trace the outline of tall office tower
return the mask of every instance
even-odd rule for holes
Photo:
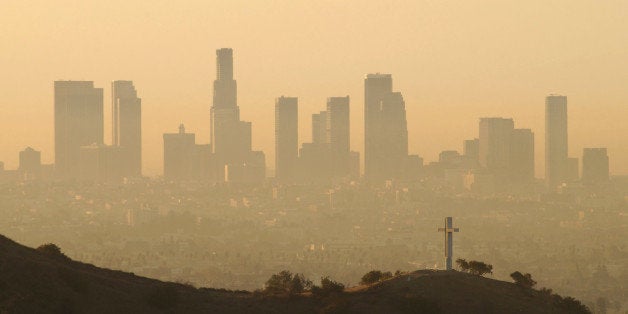
[[[465,140],[463,144],[463,155],[474,160],[479,160],[479,140],[480,139],[477,138],[470,140]]]
[[[568,130],[567,97],[558,95],[548,95],[545,101],[545,178],[551,190],[566,181],[566,167],[568,156]]]
[[[330,155],[330,169],[333,176],[340,177],[350,175],[350,100],[349,95],[345,97],[329,97],[327,101],[326,142],[329,143]]]
[[[583,183],[601,183],[609,180],[609,160],[606,148],[583,148],[582,167],[582,179]]]
[[[511,155],[510,159],[511,180],[515,183],[531,183],[534,179],[535,162],[534,157],[534,133],[529,129],[514,129],[511,136]]]
[[[128,176],[137,177],[141,176],[141,162],[142,158],[141,135],[141,99],[137,97],[137,92],[132,81],[123,81],[119,80],[112,82],[112,146],[119,147],[121,158],[120,164],[122,168],[120,172],[124,176]]]
[[[294,97],[286,97],[282,96],[276,99],[275,104],[275,161],[276,179],[283,181],[289,181],[294,180],[297,171],[298,151],[298,98]]]
[[[55,121],[55,171],[60,178],[76,178],[79,173],[78,167],[81,147],[93,144],[103,144],[103,88],[94,88],[93,81],[54,81],[54,87],[55,99],[54,103]]]
[[[385,140],[382,135],[381,124],[381,103],[383,96],[392,92],[392,76],[389,74],[378,74],[368,74],[364,81],[365,103],[364,112],[365,134],[364,132],[365,140],[364,154],[365,166],[365,178],[377,180],[384,178],[380,168],[387,153],[382,146]]]
[[[196,153],[195,134],[191,133],[186,133],[184,125],[180,124],[178,133],[169,133],[163,134],[164,146],[164,178],[167,180],[188,180],[194,177],[195,174],[194,159]]]
[[[322,111],[317,114],[312,114],[312,143],[317,144],[322,144],[327,143],[327,111]]]
[[[312,143],[303,143],[302,147],[299,151],[299,158],[298,165],[300,181],[305,182],[322,182],[329,179],[331,175],[331,166],[330,147],[327,134],[328,112],[322,111],[317,114],[312,115]]]
[[[256,176],[245,172],[249,168],[246,164],[257,163],[262,159],[251,150],[251,123],[240,120],[239,108],[237,104],[237,85],[233,77],[233,51],[229,47],[216,50],[217,77],[214,83],[213,103],[211,109],[211,145],[216,167],[216,173],[219,178],[225,178],[225,169],[230,169],[233,181],[240,181],[247,180]],[[236,174],[242,174],[242,178],[234,178]],[[256,170],[257,174],[262,173]]]
[[[379,137],[377,147],[380,149],[376,152],[380,173],[379,178],[390,179],[401,178],[405,177],[405,171],[404,167],[408,154],[408,137],[405,102],[401,93],[397,92],[391,92],[381,96],[380,104],[379,131]]]
[[[511,138],[514,128],[514,123],[513,119],[495,118],[481,118],[479,124],[479,161],[481,166],[497,177],[505,177],[510,169],[511,149]]]
[[[20,175],[23,180],[35,180],[40,178],[41,172],[41,152],[37,151],[30,147],[28,147],[19,153],[19,169]]]
[[[78,166],[80,170],[80,173],[78,179],[90,181],[113,182],[120,182],[124,175],[122,161],[123,163],[123,152],[120,146],[111,146],[93,143],[93,144],[80,147],[80,158]]]

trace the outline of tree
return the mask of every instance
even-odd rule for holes
[[[40,245],[36,250],[51,257],[57,258],[68,259],[69,259],[66,255],[62,253],[61,249],[56,245],[52,243],[48,243],[46,244]]]
[[[360,284],[364,285],[368,285],[376,283],[393,277],[391,272],[387,271],[388,272],[383,272],[378,270],[374,270],[365,274],[361,279]]]
[[[321,287],[316,286],[312,286],[311,290],[313,295],[323,297],[335,294],[339,294],[343,292],[345,287],[343,284],[337,282],[332,280],[327,277],[321,277]]]
[[[470,261],[469,264],[469,271],[470,273],[475,275],[482,276],[485,274],[492,274],[492,269],[493,269],[492,265],[484,263],[485,262],[475,261]]]
[[[515,284],[519,285],[519,286],[527,288],[531,288],[535,286],[537,282],[533,280],[531,274],[528,273],[524,274],[518,271],[516,271],[510,274],[510,275],[513,280],[514,280]]]
[[[293,274],[289,271],[285,270],[273,275],[267,280],[264,291],[268,293],[275,294],[287,294],[289,295],[301,293],[311,288],[312,284],[310,280],[305,278],[302,274]]]
[[[469,268],[469,263],[464,259],[458,258],[456,261],[456,263],[462,272],[468,272]]]

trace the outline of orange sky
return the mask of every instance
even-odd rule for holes
[[[215,68],[215,48],[233,47],[242,119],[253,122],[253,146],[266,152],[268,166],[274,169],[274,98],[283,95],[300,97],[300,141],[310,141],[310,114],[324,109],[326,97],[351,95],[352,149],[363,151],[363,75],[372,72],[393,73],[394,88],[404,93],[407,108],[410,152],[423,156],[426,161],[436,160],[440,150],[460,149],[463,139],[476,137],[478,117],[486,116],[514,117],[516,127],[532,128],[535,133],[537,177],[544,176],[544,96],[552,92],[569,96],[570,156],[581,157],[582,147],[608,147],[612,174],[628,174],[628,1],[541,0],[537,1],[403,1],[337,0],[301,1],[291,0],[269,1],[202,0],[191,1],[141,0],[75,1],[65,0],[1,0],[0,9],[0,158],[9,169],[17,167],[18,151],[29,145],[42,151],[43,162],[53,162],[53,81],[58,79],[93,80],[96,86],[105,88],[106,142],[110,143],[110,81],[133,80],[143,101],[144,173],[154,175],[162,173],[162,132],[174,132],[181,121],[200,143],[209,142],[209,112]]]

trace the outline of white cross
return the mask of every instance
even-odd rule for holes
[[[446,267],[447,270],[452,270],[453,243],[453,232],[459,232],[459,228],[453,228],[453,221],[452,217],[445,217],[445,228],[439,228],[438,231],[445,233],[445,245]]]

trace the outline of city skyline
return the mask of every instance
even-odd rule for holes
[[[28,42],[18,38],[19,32],[5,34],[15,43],[3,50],[2,67],[8,75],[1,81],[4,113],[0,120],[4,130],[0,144],[0,157],[7,169],[18,168],[17,152],[29,146],[41,151],[44,164],[53,162],[51,81],[62,79],[92,79],[97,87],[107,87],[112,80],[132,79],[142,97],[144,122],[143,129],[144,173],[153,176],[161,173],[161,135],[167,127],[182,122],[197,134],[199,142],[208,144],[210,131],[207,118],[211,97],[212,56],[216,47],[226,46],[235,48],[238,65],[233,69],[242,91],[238,97],[243,119],[255,125],[253,146],[267,153],[267,165],[274,165],[273,100],[280,95],[294,95],[300,99],[299,143],[309,141],[310,114],[320,109],[329,95],[350,95],[354,106],[351,115],[351,149],[363,153],[363,95],[361,78],[367,73],[392,73],[407,105],[409,152],[421,155],[427,162],[437,160],[440,151],[452,149],[461,150],[460,141],[475,135],[478,117],[491,116],[512,117],[517,123],[535,131],[536,177],[544,177],[544,142],[543,99],[550,93],[560,93],[569,96],[569,156],[581,156],[582,148],[597,146],[608,147],[612,174],[627,174],[628,168],[622,161],[628,159],[628,148],[611,134],[628,132],[621,117],[625,116],[625,44],[623,4],[601,4],[592,9],[583,1],[569,2],[570,12],[558,16],[554,14],[559,6],[503,4],[489,7],[458,4],[452,12],[446,2],[430,6],[402,1],[393,6],[366,3],[358,21],[349,4],[313,3],[307,12],[294,22],[307,36],[278,27],[283,24],[273,20],[277,15],[289,16],[298,8],[289,4],[278,4],[257,12],[256,18],[237,25],[205,4],[188,3],[179,14],[190,15],[189,24],[177,25],[163,5],[147,8],[153,18],[139,23],[130,10],[116,13],[119,24],[100,23],[111,17],[112,7],[92,4],[69,5],[62,9],[52,9],[45,3],[26,11],[23,4],[9,2],[3,11],[7,21],[19,29],[32,33]],[[334,32],[333,21],[342,19],[355,24],[354,33]],[[169,45],[158,44],[155,30],[163,30],[159,23],[168,26]],[[80,49],[69,50],[72,36],[60,36],[67,34],[82,37],[86,44]],[[487,19],[483,21],[464,19],[478,10],[486,10]],[[476,33],[486,34],[482,45],[463,39]],[[63,14],[69,10],[80,10],[95,18],[89,19]],[[379,43],[392,43],[391,33],[401,34],[392,50]],[[105,123],[105,143],[111,143],[111,124]],[[277,44],[291,39],[296,45],[278,50]],[[262,34],[268,35],[268,44],[259,44],[253,39]],[[17,122],[38,121],[34,127],[22,128]],[[213,5],[229,12],[230,4],[218,1]],[[27,24],[39,16],[38,25],[51,26],[34,28]],[[129,48],[129,54],[120,51],[114,39]],[[55,58],[49,59],[48,47],[57,47]],[[141,6],[140,2],[125,2],[130,9]],[[109,93],[105,93],[104,104],[110,104]],[[367,22],[376,18],[378,27]],[[137,31],[121,32],[137,26]],[[587,32],[574,31],[586,26]],[[111,113],[105,109],[105,121]],[[497,22],[504,28],[494,28]]]
[[[233,115],[233,119],[229,120],[239,121],[238,124],[242,124],[245,129],[241,136],[245,136],[245,140],[241,141],[245,146],[250,147],[252,146],[252,123],[239,120],[239,106],[237,106],[237,90],[235,81],[233,78],[233,50],[230,48],[221,48],[216,50],[217,57],[216,68],[216,75],[217,79],[214,83],[214,102],[213,109],[218,103],[218,108],[229,112],[234,111],[234,113],[229,115]],[[97,134],[93,135],[94,139],[91,140],[92,144],[82,144],[77,147],[88,146],[93,144],[100,145],[106,145],[102,147],[113,147],[122,146],[120,143],[120,120],[118,111],[120,111],[119,107],[120,99],[125,98],[130,99],[126,101],[130,104],[135,104],[136,102],[137,109],[132,109],[131,114],[126,114],[130,116],[136,116],[131,118],[131,125],[134,129],[134,132],[140,134],[134,134],[133,137],[134,144],[142,141],[141,130],[137,128],[142,124],[141,117],[141,99],[137,97],[137,92],[135,89],[133,81],[116,80],[111,83],[112,104],[111,109],[113,113],[112,117],[112,130],[113,134],[111,138],[111,145],[109,146],[102,140],[99,138],[104,138],[103,134]],[[75,93],[78,97],[85,93],[92,95],[91,89],[95,91],[94,97],[89,96],[94,99],[88,101],[88,106],[91,101],[97,108],[94,114],[98,115],[95,118],[97,123],[91,123],[98,128],[104,130],[104,125],[105,125],[102,112],[103,110],[103,88],[94,88],[94,81],[83,81],[63,80],[61,81],[55,81],[55,88],[60,91],[59,93],[61,98],[55,98],[55,106],[59,107],[58,102],[64,102],[67,97],[68,91],[69,90],[69,94]],[[554,120],[558,119],[561,135],[559,135],[565,138],[559,140],[569,142],[565,133],[568,123],[565,123],[568,119],[566,112],[568,112],[567,101],[567,96],[554,94],[551,94],[545,97],[545,115],[546,130],[552,130],[552,123],[557,124]],[[327,110],[312,114],[312,125],[311,138],[314,144],[315,143],[322,140],[329,145],[333,137],[330,132],[329,126],[330,120],[329,111],[330,101],[332,104],[336,102],[346,103],[347,107],[346,111],[346,119],[349,119],[349,111],[348,107],[350,95],[345,97],[327,97]],[[382,95],[376,97],[383,99],[388,98],[393,99],[397,98],[401,100],[377,100],[377,103],[382,102],[376,106],[385,106],[385,102],[401,102],[403,109],[401,110],[405,110],[405,104],[401,93],[393,91],[392,84],[392,79],[390,74],[382,74],[378,73],[365,75],[365,91],[371,87],[366,83],[368,78],[382,78],[388,81],[389,86],[384,88],[382,91]],[[578,172],[583,172],[583,165],[577,162],[582,155],[576,155],[579,157],[572,158],[567,156],[562,158],[564,165],[562,171],[566,173],[561,174],[561,177],[557,181],[563,181],[563,182],[569,178],[567,168],[569,167],[568,163],[568,159],[576,160]],[[480,129],[477,135],[473,135],[481,139],[482,137],[482,121],[499,119],[513,123],[513,119],[479,117],[480,125]],[[532,154],[534,154],[534,130],[528,129],[516,129],[511,125],[509,132],[516,131],[526,131],[530,132],[532,138],[530,142],[532,146]],[[279,100],[288,100],[293,101],[295,106],[298,106],[298,97],[286,97],[282,96],[276,99],[275,98],[276,105]],[[468,140],[462,140],[462,144],[460,148],[451,148],[459,153],[464,153]],[[271,170],[274,175],[270,176],[274,178],[278,160],[274,159],[274,167],[266,162],[266,168]],[[491,169],[491,167],[487,166],[486,162],[481,161],[487,157],[482,157],[481,149],[478,148],[480,153],[479,160],[481,166],[487,169]],[[209,144],[200,146],[208,146],[212,154],[216,154],[216,147],[210,142]],[[216,173],[215,168],[210,176],[220,178],[224,177],[225,173]],[[550,180],[552,179],[537,174],[535,177],[541,179],[545,179],[551,185],[556,183]],[[344,134],[348,137],[343,145],[347,146],[350,141],[349,136],[350,130],[346,129]],[[546,140],[544,144],[548,145],[548,140],[552,135],[546,132],[545,136]],[[126,165],[120,165],[128,172],[130,168],[135,168],[134,166]],[[297,141],[297,146],[300,147],[304,144],[307,144],[307,141],[301,141]],[[546,172],[548,165],[547,161],[550,156],[546,154],[545,161]],[[237,155],[242,154],[237,152],[242,149],[234,149],[232,153]],[[121,153],[125,154],[125,158],[137,159],[139,157],[132,157],[126,156],[130,153]],[[127,160],[123,163],[129,163],[136,164],[136,161],[132,160]],[[335,122],[336,127],[344,127],[341,123]],[[361,165],[364,165],[365,161],[360,156],[360,161]],[[141,158],[142,153],[141,150],[136,153]],[[533,166],[537,163],[535,158],[531,163]],[[231,85],[223,83],[224,81],[228,81],[232,82]],[[165,173],[163,172],[153,175],[158,175],[165,176]],[[216,122],[212,122],[214,118],[210,115],[211,120],[210,125]],[[295,115],[297,119],[299,118],[298,109]],[[444,150],[439,153],[441,154],[444,152],[448,152],[451,150]],[[364,168],[363,166],[361,174],[365,175]],[[63,170],[57,174],[60,174],[64,177]],[[130,171],[136,174],[137,176],[139,172],[135,171]],[[242,156],[236,158],[236,159],[247,158]],[[222,161],[218,163],[226,164],[226,161]],[[551,116],[559,114],[558,118]],[[317,127],[317,122],[323,124]],[[57,114],[55,119],[59,119],[59,115]],[[556,105],[561,106],[560,108],[556,109]],[[216,86],[218,86],[218,92],[216,92]],[[220,89],[228,89],[223,92]],[[264,150],[259,153],[265,154]],[[605,151],[609,148],[603,147]],[[298,127],[295,132],[298,134]],[[585,147],[584,150],[591,149]],[[408,154],[407,149],[404,154]],[[102,131],[98,131],[97,133],[102,133]],[[251,135],[247,135],[246,133],[251,133]],[[354,152],[349,148],[348,146],[349,151]],[[568,146],[561,143],[560,145]],[[88,89],[90,91],[82,91]],[[555,113],[557,109],[559,113]],[[115,119],[117,115],[119,119]],[[180,127],[184,127],[182,123]],[[564,147],[561,151],[565,151]],[[64,163],[63,158],[61,164]],[[611,171],[610,175],[614,175]],[[221,63],[221,58],[224,59]],[[275,107],[275,112],[278,110]],[[98,124],[102,125],[99,128]],[[482,148],[482,145],[477,146]],[[235,132],[239,134],[242,132]],[[277,151],[275,149],[275,156]],[[521,171],[528,171],[526,170],[520,170]],[[228,158],[234,158],[233,156]],[[528,166],[522,166],[525,168]],[[234,133],[229,136],[236,134]],[[548,151],[546,147],[546,152]],[[329,152],[331,157],[331,152]],[[347,158],[349,158],[347,153]]]

